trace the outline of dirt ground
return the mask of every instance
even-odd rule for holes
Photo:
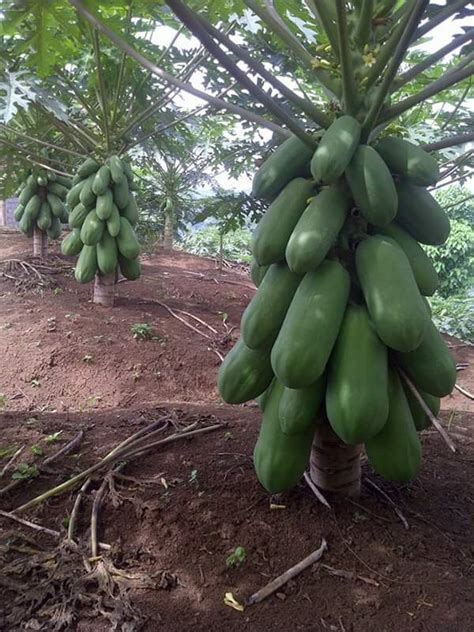
[[[78,494],[78,486],[18,515],[59,533],[50,535],[16,524],[0,513],[0,631],[69,629],[74,632],[209,631],[292,632],[298,630],[346,632],[468,632],[474,628],[474,419],[471,400],[458,393],[444,402],[442,418],[459,450],[453,455],[435,430],[423,433],[424,462],[419,479],[409,486],[394,486],[377,477],[364,461],[362,495],[356,502],[329,498],[331,509],[323,507],[304,484],[283,497],[270,499],[254,476],[251,457],[261,417],[254,405],[231,407],[220,404],[215,388],[216,368],[237,334],[240,314],[254,292],[244,273],[232,270],[217,271],[213,261],[178,253],[161,253],[145,261],[141,281],[120,284],[116,309],[97,308],[88,302],[90,289],[78,286],[68,273],[56,275],[61,291],[18,288],[12,280],[0,280],[0,391],[5,397],[0,419],[0,473],[15,449],[25,446],[17,461],[29,465],[31,475],[4,494],[9,478],[0,476],[0,510],[9,511],[96,463],[124,439],[155,421],[167,426],[160,436],[165,438],[193,423],[197,429],[220,423],[215,431],[158,446],[113,476],[104,468],[91,482],[79,505],[75,533],[78,545],[65,544],[66,529]],[[223,603],[229,591],[239,603],[319,547],[323,537],[329,546],[322,559],[261,603],[238,611]],[[0,258],[21,258],[29,244],[22,236],[0,234]],[[473,391],[472,349],[450,339],[458,361],[471,364],[459,374],[459,383]],[[94,499],[98,510],[98,540],[113,547],[91,562],[90,535]],[[137,323],[150,323],[156,339],[135,341],[130,328]],[[43,463],[82,432],[80,444],[50,465]],[[225,562],[237,547],[245,547],[245,561],[234,568]],[[162,302],[202,333],[186,326],[156,301]],[[105,495],[98,509],[99,488]],[[206,322],[215,332],[188,315]]]

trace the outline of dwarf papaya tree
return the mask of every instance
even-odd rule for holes
[[[243,1],[272,33],[283,40],[302,64],[308,66],[331,99],[329,107],[317,107],[284,89],[291,105],[299,105],[308,116],[305,128],[266,98],[262,91],[236,64],[233,55],[276,86],[257,61],[182,0],[166,0],[169,7],[218,60],[261,103],[294,132],[262,165],[253,179],[253,194],[270,203],[256,230],[253,242],[253,276],[259,289],[242,316],[240,339],[225,359],[219,373],[219,389],[224,400],[237,405],[257,397],[264,417],[253,457],[257,476],[268,492],[281,492],[295,485],[310,464],[311,478],[323,490],[355,495],[360,490],[360,456],[363,446],[373,468],[387,479],[401,482],[415,479],[421,464],[421,444],[417,433],[429,424],[428,410],[438,414],[441,397],[450,394],[456,379],[456,368],[448,348],[432,322],[426,297],[433,295],[438,285],[437,273],[422,245],[443,245],[451,229],[447,215],[428,190],[441,178],[438,163],[429,146],[424,148],[391,132],[391,122],[414,106],[472,76],[474,66],[469,46],[463,48],[460,61],[441,77],[429,83],[418,93],[403,97],[403,87],[447,53],[472,41],[473,31],[468,30],[430,58],[406,70],[402,66],[411,46],[444,20],[466,14],[467,1],[432,6],[428,1],[310,0],[306,3],[315,32],[322,34],[320,47],[307,46],[289,27],[273,2]],[[471,135],[436,144],[438,149],[473,139]]]

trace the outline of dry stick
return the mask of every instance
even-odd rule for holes
[[[166,444],[176,440],[222,428],[224,424],[217,424],[189,432],[184,431],[179,433],[176,433],[160,441],[152,443],[147,446],[128,452],[124,448],[119,452],[119,446],[94,465],[68,480],[38,496],[29,501],[15,510],[16,513],[22,512],[41,503],[46,500],[70,488],[80,481],[101,469],[106,465],[118,459],[126,460],[138,454],[143,454],[153,447]],[[130,446],[130,440],[127,440],[127,444]]]
[[[44,466],[51,464],[54,461],[62,456],[67,454],[72,451],[79,446],[82,440],[84,435],[84,431],[82,430],[76,435],[77,436],[64,446],[57,452],[46,459],[42,464]]]
[[[81,502],[83,496],[87,490],[92,480],[91,478],[88,478],[82,486],[79,491],[76,497],[73,508],[70,515],[68,527],[67,536],[70,541],[74,541],[74,530]]]
[[[209,340],[211,340],[211,337],[201,331],[192,325],[182,318],[167,305],[157,300],[153,299],[153,303],[154,302],[158,304],[164,308],[175,318],[200,335],[204,337]]]
[[[325,506],[329,509],[331,509],[330,505],[326,499],[311,479],[310,475],[306,472],[304,474],[304,479],[318,500]]]
[[[454,388],[455,388],[460,392],[467,397],[472,400],[474,400],[474,395],[457,384],[455,384]],[[461,367],[464,368],[466,367]]]
[[[217,330],[201,319],[190,313],[180,309],[176,309],[176,311],[185,315],[195,320],[200,323],[211,331],[216,334],[218,334]]]
[[[373,586],[379,587],[380,583],[370,578],[357,574],[353,572],[335,568],[329,565],[321,563],[322,564],[317,565],[322,568],[332,575],[349,579],[357,579],[363,582]]]
[[[101,505],[102,499],[106,491],[108,484],[108,480],[106,476],[101,485],[96,493],[94,498],[91,516],[90,527],[91,553],[91,558],[96,558],[98,554],[97,529],[98,517]]]
[[[0,478],[2,478],[6,473],[15,460],[23,451],[25,447],[25,444],[18,449],[8,461],[1,471],[0,474]]]
[[[291,568],[268,584],[263,588],[250,596],[246,601],[246,605],[252,605],[260,602],[275,592],[289,581],[321,558],[328,547],[325,539],[323,538],[320,548],[315,551]]]
[[[456,448],[453,442],[439,421],[428,406],[409,377],[405,374],[403,370],[399,368],[398,370],[401,376],[415,397],[421,407],[432,423],[433,425],[440,434],[453,453],[456,453]]]
[[[381,494],[393,508],[395,512],[400,519],[404,526],[408,530],[409,528],[409,524],[404,516],[401,511],[388,494],[372,481],[366,477],[365,482],[371,486]]]

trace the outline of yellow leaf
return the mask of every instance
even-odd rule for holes
[[[240,612],[244,612],[244,606],[241,604],[236,600],[231,592],[226,592],[224,598],[224,604]]]

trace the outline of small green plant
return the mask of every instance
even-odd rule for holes
[[[57,442],[59,438],[62,433],[62,430],[60,430],[45,437],[45,442],[48,444],[53,444]]]
[[[0,409],[4,409],[6,405],[7,399],[6,395],[4,393],[0,393]]]
[[[31,451],[33,455],[38,456],[42,456],[44,455],[44,451],[42,447],[38,444],[33,444],[31,447]]]
[[[229,317],[228,313],[219,311],[218,314],[221,316],[223,324],[225,324],[227,321]]]
[[[198,471],[197,469],[193,469],[190,474],[189,481],[190,483],[196,485],[197,487],[199,483],[198,480]]]
[[[136,323],[132,325],[130,329],[134,339],[139,340],[149,340],[153,338],[153,328],[147,323]]]
[[[83,356],[82,360],[84,363],[89,365],[93,363],[93,356],[88,354],[87,354]]]
[[[224,434],[224,440],[227,441],[231,440],[233,439],[233,435],[232,432],[228,431]]]
[[[33,378],[30,382],[31,386],[35,388],[39,388],[41,386],[41,382],[36,378]]]
[[[87,399],[87,407],[92,408],[93,408],[101,401],[102,397],[98,395],[93,395]]]
[[[58,295],[64,293],[64,292],[63,288],[59,287],[55,287],[57,288],[54,288],[53,293],[54,295]]]
[[[245,547],[241,546],[237,546],[233,552],[233,553],[228,556],[226,560],[226,566],[230,568],[234,568],[240,566],[246,561],[247,555]]]
[[[9,446],[5,448],[0,448],[0,459],[6,458],[11,456],[16,452],[17,448],[16,446]]]
[[[23,463],[19,463],[15,469],[12,475],[12,480],[25,480],[37,477],[39,474],[38,468],[33,464]]]

